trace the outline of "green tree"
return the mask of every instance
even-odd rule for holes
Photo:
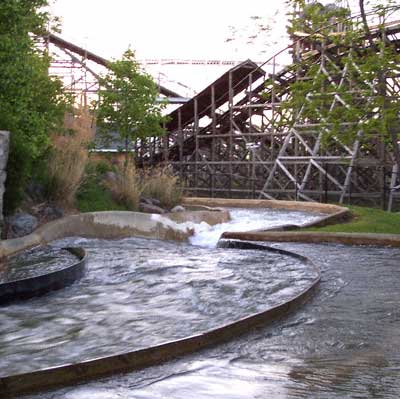
[[[38,49],[35,43],[35,37],[44,33],[49,22],[49,15],[42,9],[48,5],[46,0],[9,0],[0,2],[0,129],[11,131],[11,138],[5,198],[5,211],[9,213],[15,208],[23,197],[23,191],[37,161],[49,147],[49,132],[61,128],[67,102],[63,93],[61,81],[48,77],[49,57]]]
[[[353,142],[356,137],[360,138],[365,148],[374,140],[378,140],[392,152],[394,161],[400,165],[400,157],[397,143],[400,130],[399,115],[400,97],[393,95],[397,83],[400,70],[400,56],[396,48],[386,37],[384,26],[387,17],[395,8],[391,0],[372,9],[374,14],[380,16],[380,23],[374,28],[374,32],[369,31],[363,1],[359,2],[362,19],[360,23],[350,20],[347,11],[342,8],[325,8],[317,2],[307,6],[303,0],[291,0],[305,10],[294,16],[292,33],[306,26],[309,41],[313,43],[316,49],[322,49],[326,57],[313,56],[312,52],[298,61],[298,74],[302,77],[291,85],[291,96],[284,105],[287,109],[296,110],[292,114],[292,123],[304,122],[319,123],[324,133],[324,145],[337,139],[346,144]]]
[[[165,131],[162,127],[162,122],[166,120],[161,114],[166,104],[157,102],[158,91],[157,86],[151,76],[141,71],[139,65],[136,61],[134,52],[128,49],[123,55],[121,60],[117,60],[109,64],[110,71],[104,78],[100,79],[100,99],[97,105],[97,120],[100,131],[105,137],[109,136],[110,132],[116,132],[124,143],[124,148],[126,156],[126,165],[129,157],[129,146],[131,142],[139,139],[143,140],[150,136],[155,136],[160,135]]]

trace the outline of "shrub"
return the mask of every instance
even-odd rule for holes
[[[75,200],[75,196],[78,189],[81,184],[88,158],[88,147],[94,136],[95,129],[93,125],[93,119],[87,107],[80,107],[76,110],[75,115],[66,114],[64,124],[67,131],[63,134],[56,134],[51,137],[52,145],[52,150],[49,157],[48,168],[48,194],[49,198],[65,205],[73,205]]]
[[[96,166],[89,163],[86,172],[85,178],[78,190],[76,196],[76,206],[80,212],[90,212],[116,210],[128,210],[126,206],[120,204],[114,201],[112,194],[102,183],[102,173],[99,173]]]
[[[109,178],[105,180],[105,185],[110,191],[115,201],[126,206],[129,210],[137,211],[139,207],[141,192],[142,191],[141,186],[140,178],[133,161],[130,160],[122,165],[117,165],[116,169],[116,173],[114,173],[113,178]]]
[[[178,204],[182,197],[183,191],[179,183],[178,177],[173,174],[170,168],[166,167],[167,168],[159,168],[143,172],[142,179],[142,196],[158,199],[163,207],[170,208]]]

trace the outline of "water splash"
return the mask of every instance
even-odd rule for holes
[[[276,209],[254,208],[250,209],[244,208],[229,208],[231,219],[229,222],[211,226],[204,222],[193,226],[195,233],[189,240],[191,244],[197,246],[214,248],[223,232],[241,232],[255,230],[263,230],[288,224],[301,225],[320,218],[321,214],[296,211],[292,211]]]

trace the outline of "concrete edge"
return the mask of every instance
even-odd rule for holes
[[[86,251],[82,248],[77,248],[69,247],[64,249],[68,251],[77,257],[78,261],[59,270],[35,276],[3,283],[0,284],[0,305],[4,305],[14,301],[32,298],[33,297],[43,295],[54,290],[62,289],[80,279],[84,274],[87,257],[86,256]]]
[[[0,241],[0,258],[39,245],[47,244],[52,241],[70,236],[81,236],[87,238],[93,238],[116,239],[133,236],[137,237],[166,240],[185,241],[193,234],[192,224],[204,221],[212,225],[229,220],[229,213],[225,211],[209,211],[173,213],[160,215],[123,211],[111,211],[107,212],[94,212],[68,216],[43,225],[31,234],[20,238]]]
[[[197,197],[185,197],[182,202],[183,205],[190,206],[225,207],[265,208],[293,210],[320,213],[325,213],[327,216],[322,216],[315,221],[302,225],[294,225],[290,224],[272,228],[264,231],[283,231],[301,229],[309,227],[320,227],[343,222],[351,219],[351,213],[349,209],[338,205],[296,201],[264,200],[242,199],[203,198]]]
[[[349,245],[363,245],[400,247],[400,235],[363,233],[338,233],[318,232],[290,231],[267,231],[263,232],[224,232],[220,238],[229,239],[256,241],[291,242],[312,243],[335,243]]]
[[[291,252],[250,243],[241,242],[233,244],[232,248],[255,249],[277,252],[301,259],[316,271],[317,275],[310,285],[299,293],[283,303],[225,325],[207,331],[196,335],[150,347],[125,353],[95,359],[76,364],[70,364],[17,375],[12,375],[0,378],[0,390],[7,397],[12,397],[17,394],[31,393],[99,378],[141,369],[163,363],[173,359],[228,340],[246,333],[253,328],[268,324],[299,308],[306,300],[310,298],[317,288],[321,278],[320,271],[311,261],[300,255]]]
[[[334,214],[340,211],[348,211],[348,208],[332,204],[326,204],[314,202],[293,201],[275,200],[253,199],[236,199],[214,198],[192,197],[185,197],[181,200],[183,205],[192,206],[196,206],[198,205],[210,207],[240,207],[261,208],[284,209],[312,212],[317,212],[329,214]]]

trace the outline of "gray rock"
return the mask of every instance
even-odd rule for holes
[[[140,203],[139,208],[140,211],[145,213],[162,214],[166,212],[164,209],[158,206],[149,204],[147,203]]]
[[[145,197],[141,197],[140,199],[140,203],[144,204],[153,205],[153,204],[150,198]]]
[[[34,181],[30,181],[27,186],[25,192],[25,194],[35,202],[39,202],[44,200],[45,196],[45,189],[43,185],[39,183]]]
[[[158,206],[159,206],[160,208],[161,204],[160,200],[159,200],[155,198],[152,198],[150,199],[153,205]]]
[[[176,206],[171,209],[171,212],[175,213],[178,212],[185,212],[186,210],[183,206],[179,205]]]
[[[154,198],[142,197],[140,200],[140,202],[151,205],[154,205],[159,207],[161,206],[161,202],[158,199]]]
[[[64,210],[56,206],[46,206],[41,210],[40,215],[42,217],[47,221],[51,221],[62,217],[64,216]]]
[[[8,234],[9,238],[13,238],[20,237],[27,235],[31,233],[35,230],[38,225],[38,219],[34,216],[24,212],[16,214],[11,217],[7,219],[8,225]]]

